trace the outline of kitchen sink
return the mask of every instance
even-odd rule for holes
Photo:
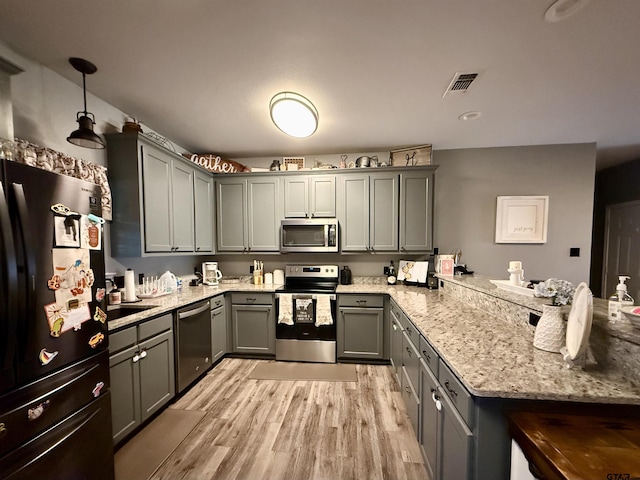
[[[157,306],[147,305],[128,305],[124,306],[120,306],[110,307],[107,312],[107,316],[108,320],[112,320],[125,317],[131,315],[136,314],[149,309],[157,308]]]

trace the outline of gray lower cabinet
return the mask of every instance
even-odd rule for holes
[[[112,409],[112,424],[114,445],[118,443],[172,399],[175,395],[175,378],[173,324],[172,314],[167,314],[110,334],[110,369]]]
[[[232,303],[231,309],[232,343],[232,350],[234,353],[275,356],[275,323],[273,301],[273,295],[261,293],[232,293],[231,297]]]
[[[224,178],[217,181],[216,192],[217,226],[217,251],[222,252],[256,252],[279,251],[280,244],[279,237],[279,228],[282,215],[282,209],[279,190],[279,178],[272,176],[259,176],[250,178]]]
[[[361,174],[344,174],[340,176],[338,194],[338,217],[341,229],[341,248],[342,252],[359,251],[371,252],[382,251],[398,251],[399,181],[399,174],[390,173]]]
[[[385,311],[385,298],[381,295],[339,295],[338,302],[339,317],[337,325],[337,358],[366,360],[364,359],[381,360],[388,359],[388,348],[385,344],[389,341],[385,335],[386,318]]]
[[[401,375],[402,359],[403,327],[398,318],[399,310],[396,304],[392,300],[389,310],[389,320],[390,327],[389,331],[390,361],[393,370],[399,385],[402,381]]]
[[[211,299],[211,312],[212,352],[211,356],[212,360],[212,364],[214,363],[226,355],[228,351],[227,342],[227,322],[224,295],[220,294]]]

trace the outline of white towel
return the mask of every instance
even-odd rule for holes
[[[332,325],[334,320],[333,319],[331,308],[331,299],[330,295],[317,295],[316,312],[316,317],[315,326]]]
[[[279,294],[279,308],[278,323],[282,323],[288,325],[293,325],[292,306],[292,294]]]

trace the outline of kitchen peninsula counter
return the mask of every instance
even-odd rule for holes
[[[339,285],[337,294],[387,294],[391,296],[472,394],[479,397],[533,400],[554,400],[578,402],[640,405],[640,381],[627,378],[616,368],[589,364],[584,368],[567,369],[560,355],[533,348],[533,328],[486,312],[439,290],[402,285],[391,286],[378,283],[357,283],[350,285]],[[137,304],[157,305],[158,307],[108,322],[111,331],[225,292],[274,292],[280,285],[256,285],[245,283],[224,283],[217,287],[184,287],[180,293],[146,300]],[[543,300],[530,298],[535,302]]]

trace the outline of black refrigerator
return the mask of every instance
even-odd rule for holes
[[[0,360],[0,479],[114,479],[105,286],[100,189],[96,184],[9,161],[0,160]]]

